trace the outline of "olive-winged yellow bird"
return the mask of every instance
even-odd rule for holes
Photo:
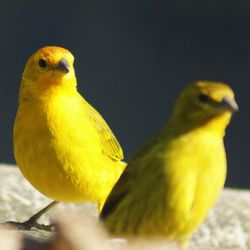
[[[124,169],[123,152],[116,138],[103,118],[77,91],[77,82],[73,65],[75,57],[66,49],[54,46],[49,46],[40,49],[29,58],[25,67],[22,77],[19,95],[19,103],[14,126],[14,152],[16,161],[22,173],[31,184],[44,195],[56,201],[26,222],[20,224],[22,229],[28,229],[37,224],[38,217],[59,201],[70,202],[78,202],[89,201],[96,202],[100,211],[109,193]]]
[[[193,233],[205,218],[217,199],[220,192],[224,185],[226,174],[226,157],[223,140],[225,129],[229,123],[232,114],[239,109],[234,99],[234,93],[227,84],[207,81],[199,81],[190,85],[180,94],[170,118],[164,127],[159,131],[157,135],[141,148],[130,161],[108,197],[101,213],[102,220],[111,233],[118,236],[165,239],[171,241],[175,241],[185,249]]]

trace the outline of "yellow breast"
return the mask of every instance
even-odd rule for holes
[[[47,196],[53,199],[63,201],[78,202],[86,200],[103,202],[121,172],[121,168],[117,165],[124,165],[117,161],[116,162],[103,154],[97,131],[92,126],[79,99],[61,97],[55,98],[47,102],[23,102],[19,107],[15,122],[14,131],[14,150],[17,163],[25,177],[29,180],[34,187]]]

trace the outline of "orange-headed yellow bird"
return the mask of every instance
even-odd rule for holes
[[[116,138],[103,118],[77,91],[77,82],[73,66],[74,57],[67,49],[51,46],[40,49],[28,59],[22,78],[19,96],[19,104],[14,126],[14,152],[17,163],[22,173],[33,186],[43,194],[56,201],[75,202],[91,201],[97,203],[100,211],[110,191],[125,167],[125,163],[121,161],[123,157],[123,152]]]

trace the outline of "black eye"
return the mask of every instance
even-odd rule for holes
[[[47,64],[47,63],[44,59],[40,59],[39,62],[39,66],[42,68],[46,68]]]
[[[209,101],[209,97],[208,96],[204,94],[200,94],[198,97],[199,101],[204,103]]]

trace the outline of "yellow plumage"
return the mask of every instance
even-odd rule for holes
[[[17,163],[23,174],[35,188],[45,195],[57,201],[75,202],[90,201],[97,202],[100,210],[106,198],[125,167],[125,163],[121,161],[123,157],[122,149],[109,127],[99,113],[78,93],[76,88],[77,84],[73,66],[74,59],[72,54],[67,50],[59,47],[44,47],[31,56],[26,65],[22,78],[19,97],[19,104],[14,127],[14,152]]]
[[[182,92],[177,101],[173,112],[166,126],[133,157],[108,197],[101,214],[102,219],[111,233],[120,236],[150,238],[162,238],[179,242],[183,245],[187,244],[193,233],[206,217],[209,210],[214,204],[224,184],[226,175],[226,158],[223,141],[224,134],[232,113],[237,110],[233,92],[226,84],[203,81],[199,81],[189,86]]]

